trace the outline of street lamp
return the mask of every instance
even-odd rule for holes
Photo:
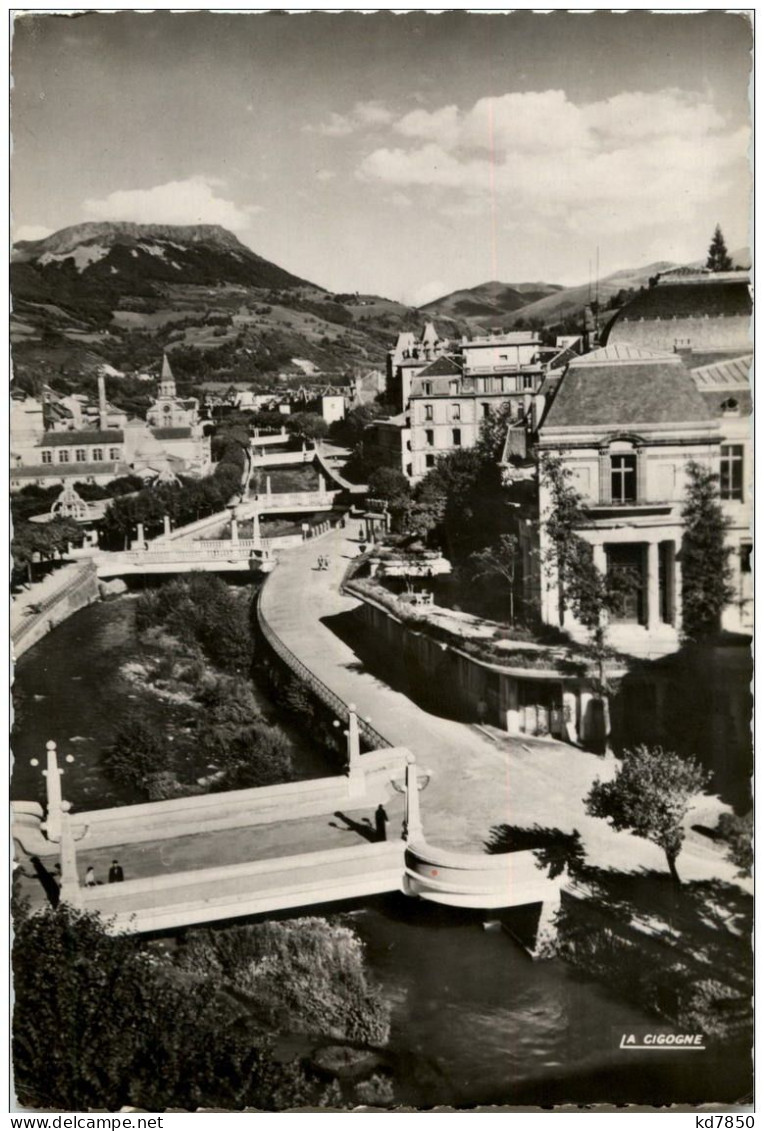
[[[50,740],[46,744],[46,769],[42,771],[46,785],[46,820],[42,826],[49,841],[58,842],[61,836],[61,814],[71,808],[70,803],[62,801],[61,777],[64,771],[58,767],[56,743]],[[38,758],[32,758],[29,763],[35,767],[39,766]],[[64,759],[70,764],[74,762],[74,757],[70,754]]]
[[[49,841],[58,843],[61,875],[60,900],[76,907],[82,907],[82,895],[77,870],[75,839],[72,832],[70,815],[71,803],[62,799],[61,788],[61,775],[65,772],[58,767],[55,742],[49,740],[46,744],[47,758],[47,768],[43,772],[46,782],[46,799],[47,805],[46,820],[41,827]],[[74,757],[70,754],[65,757],[66,762],[70,764],[74,763]],[[37,758],[32,758],[29,763],[35,767],[40,764]],[[80,832],[80,840],[87,832],[87,828]]]
[[[415,840],[425,841],[421,817],[419,795],[429,784],[432,778],[432,772],[428,770],[424,771],[420,779],[417,769],[415,754],[408,752],[404,785],[394,779],[390,782],[396,791],[405,795],[405,803],[403,833],[403,839],[408,842]]]

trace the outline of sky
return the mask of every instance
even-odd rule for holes
[[[12,206],[14,239],[33,239],[87,220],[222,224],[260,255],[329,290],[378,294],[419,305],[443,294],[489,281],[586,283],[599,255],[601,275],[662,260],[686,262],[704,258],[715,224],[720,222],[730,251],[750,243],[750,27],[747,17],[721,11],[687,14],[636,12],[557,13],[238,13],[149,11],[16,16],[12,48]]]

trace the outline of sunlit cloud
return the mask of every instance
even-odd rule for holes
[[[415,109],[393,122],[387,144],[367,152],[355,173],[360,180],[411,192],[419,188],[438,192],[433,204],[443,215],[478,215],[493,197],[506,225],[531,219],[563,234],[583,234],[595,228],[603,234],[623,233],[660,223],[684,223],[715,200],[722,198],[740,177],[750,141],[748,128],[729,130],[716,108],[702,96],[671,89],[655,92],[628,92],[594,103],[575,105],[562,90],[511,94],[479,100],[467,111],[450,104],[433,110]]]
[[[252,216],[263,210],[259,205],[240,205],[215,194],[217,190],[225,188],[225,182],[217,178],[196,175],[182,181],[175,181],[145,189],[117,190],[100,199],[89,199],[84,202],[83,209],[85,216],[90,219],[181,225],[218,224],[235,232],[249,229]]]
[[[38,225],[21,225],[13,232],[13,242],[26,241],[33,241],[43,239],[52,234],[53,229]]]
[[[376,128],[386,126],[394,120],[395,114],[381,102],[377,100],[358,101],[349,114],[344,115],[334,112],[330,113],[328,120],[316,126],[310,124],[303,127],[306,132],[317,133],[330,137],[339,137],[346,136],[365,128]]]

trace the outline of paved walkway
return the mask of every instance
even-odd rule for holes
[[[36,612],[36,607],[59,592],[76,579],[82,568],[82,562],[71,562],[53,570],[40,580],[14,594],[11,601],[10,623],[12,634],[32,615]]]
[[[357,600],[338,593],[348,562],[359,553],[357,523],[350,521],[348,527],[285,554],[263,589],[262,611],[272,629],[300,660],[346,703],[352,702],[393,745],[407,746],[416,754],[419,766],[434,773],[422,797],[423,824],[428,841],[445,846],[482,851],[493,827],[501,825],[540,826],[580,832],[590,863],[625,870],[666,869],[664,853],[648,842],[625,833],[614,833],[605,822],[585,815],[582,799],[595,777],[610,777],[616,764],[560,742],[512,737],[497,731],[490,738],[477,727],[428,713],[365,667],[353,650],[332,628],[332,619],[359,606]],[[696,815],[688,820],[688,835],[678,866],[683,879],[717,877],[733,881],[735,870],[718,846],[689,828]],[[714,799],[703,801],[703,817],[706,824],[720,807]],[[329,569],[320,572],[315,566],[318,553],[329,557]]]

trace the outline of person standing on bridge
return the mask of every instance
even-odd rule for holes
[[[89,866],[86,871],[85,880],[85,886],[90,888],[97,886],[97,882],[93,866]]]
[[[387,840],[387,826],[389,819],[385,809],[381,802],[375,812],[376,839],[381,842]]]
[[[112,862],[108,875],[108,883],[123,882],[124,880],[124,874],[121,866],[115,858]]]

